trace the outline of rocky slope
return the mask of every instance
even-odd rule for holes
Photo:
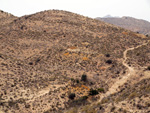
[[[143,20],[138,19],[130,17],[126,17],[118,18],[120,17],[115,18],[117,17],[111,17],[113,18],[110,17],[108,18],[95,18],[97,19],[105,22],[119,26],[126,29],[130,30],[134,32],[138,32],[146,35],[150,35],[150,22]]]
[[[1,10],[0,11],[0,27],[6,24],[10,23],[17,18],[18,17],[16,17],[11,14],[5,12]]]
[[[116,85],[116,81],[123,80],[123,78],[131,72],[123,62],[124,61],[133,68],[136,69],[135,74],[131,74],[131,79],[138,75],[139,79],[139,85],[143,79],[150,80],[147,79],[149,71],[147,69],[149,57],[140,56],[145,52],[148,52],[149,46],[148,38],[124,29],[107,23],[89,18],[76,14],[70,12],[54,10],[40,12],[32,15],[20,17],[15,19],[11,22],[0,27],[0,80],[0,112],[17,113],[39,113],[46,112],[44,113],[63,112],[78,112],[80,111],[85,112],[88,105],[92,107],[92,112],[99,112],[101,107],[104,113],[110,110],[107,106],[110,104],[110,101],[103,102],[105,98],[109,98],[112,94],[112,92],[104,98],[101,97],[111,90],[112,86]],[[114,88],[116,96],[120,96],[119,91],[121,91],[123,86],[128,82],[128,77],[125,82]],[[131,52],[137,49],[139,50],[140,55],[134,59],[134,53]],[[148,62],[144,66],[141,64],[136,65],[139,59],[143,62]],[[130,52],[129,50],[126,54],[127,58],[125,60],[124,52],[130,48],[135,48]],[[134,87],[135,83],[127,83]],[[116,102],[112,100],[111,103],[115,103],[121,108]],[[145,73],[141,79],[141,73]],[[135,62],[131,62],[133,58]],[[146,111],[148,109],[142,109]],[[141,48],[143,53],[141,53]],[[127,100],[127,105],[129,105]],[[139,48],[135,47],[139,46]]]

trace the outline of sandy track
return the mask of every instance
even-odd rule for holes
[[[127,56],[128,51],[130,51],[138,48],[148,44],[150,41],[149,39],[148,42],[137,46],[135,47],[130,48],[126,49],[123,53],[123,59],[124,59],[122,63],[128,70],[128,73],[120,79],[118,77],[118,81],[117,79],[116,81],[109,89],[106,93],[101,95],[100,100],[99,98],[98,102],[102,102],[101,101],[103,98],[115,93],[117,93],[119,90],[119,86],[121,86],[127,82],[127,81],[130,77],[135,75],[136,71],[135,69],[127,64],[126,61],[128,59]]]
[[[64,87],[65,85],[49,85],[49,86],[41,90],[35,94],[34,95],[30,95],[31,98],[30,99],[29,98],[27,102],[31,102],[42,96],[43,96],[49,93],[50,89],[54,87],[55,86],[55,90],[61,87]]]

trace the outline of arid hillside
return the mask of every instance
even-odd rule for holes
[[[117,17],[119,18],[114,17],[110,17],[108,18],[95,18],[97,19],[108,23],[113,24],[126,29],[130,30],[134,32],[138,32],[145,35],[150,35],[150,22],[143,20],[130,17],[123,17],[121,18]]]
[[[53,10],[49,10],[30,15],[25,16],[18,18],[14,17],[15,19],[8,23],[0,27],[0,84],[0,112],[5,113],[59,113],[63,112],[74,113],[90,113],[88,112],[96,113],[101,112],[108,113],[114,106],[117,113],[119,109],[129,111],[128,106],[130,107],[128,99],[128,95],[118,101],[113,99],[122,95],[121,91],[128,92],[129,95],[135,90],[139,91],[135,84],[142,84],[144,80],[146,83],[142,86],[148,88],[146,93],[144,93],[142,102],[145,103],[150,99],[149,85],[147,81],[149,81],[149,76],[150,53],[149,49],[150,45],[149,38],[147,37],[101,21],[85,17],[80,15],[65,11]],[[150,110],[147,106],[150,104],[146,104],[146,107],[141,109],[146,113]],[[129,99],[131,101],[136,98],[140,99],[140,97],[136,95]],[[126,101],[125,107],[122,107],[121,102]],[[135,106],[134,111],[139,111]]]

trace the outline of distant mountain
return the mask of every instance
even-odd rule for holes
[[[117,16],[105,15],[107,16],[101,17],[104,18],[121,18]]]
[[[112,16],[111,15],[107,15],[102,18],[112,18]]]
[[[150,22],[143,20],[130,17],[124,17],[120,18],[116,17],[107,16],[105,17],[99,18],[101,17],[99,17],[95,19],[99,20],[112,24],[116,25],[120,27],[122,27],[126,29],[130,30],[134,32],[139,32],[139,33],[147,35],[147,34],[150,35]]]

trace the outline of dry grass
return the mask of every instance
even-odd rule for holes
[[[70,12],[53,10],[51,11],[47,11],[41,12],[31,15],[13,19],[4,25],[0,25],[0,73],[0,108],[5,112],[13,112],[17,113],[26,112],[32,112],[32,113],[49,111],[47,112],[62,111],[67,108],[70,101],[68,98],[68,92],[75,92],[77,96],[76,99],[82,100],[82,96],[87,96],[89,89],[97,89],[101,87],[107,91],[110,86],[118,79],[123,76],[126,69],[122,64],[123,53],[126,49],[143,43],[146,39],[132,35],[132,32],[123,29],[109,24],[79,15]],[[88,81],[77,83],[71,81],[71,78],[80,80],[83,73],[87,73]],[[101,96],[99,95],[95,96],[90,99],[87,99],[87,103],[93,102]],[[112,60],[112,64],[107,64],[106,60]],[[110,54],[110,57],[106,57],[106,54]],[[122,34],[126,31],[126,35]],[[20,99],[24,99],[23,103]]]

